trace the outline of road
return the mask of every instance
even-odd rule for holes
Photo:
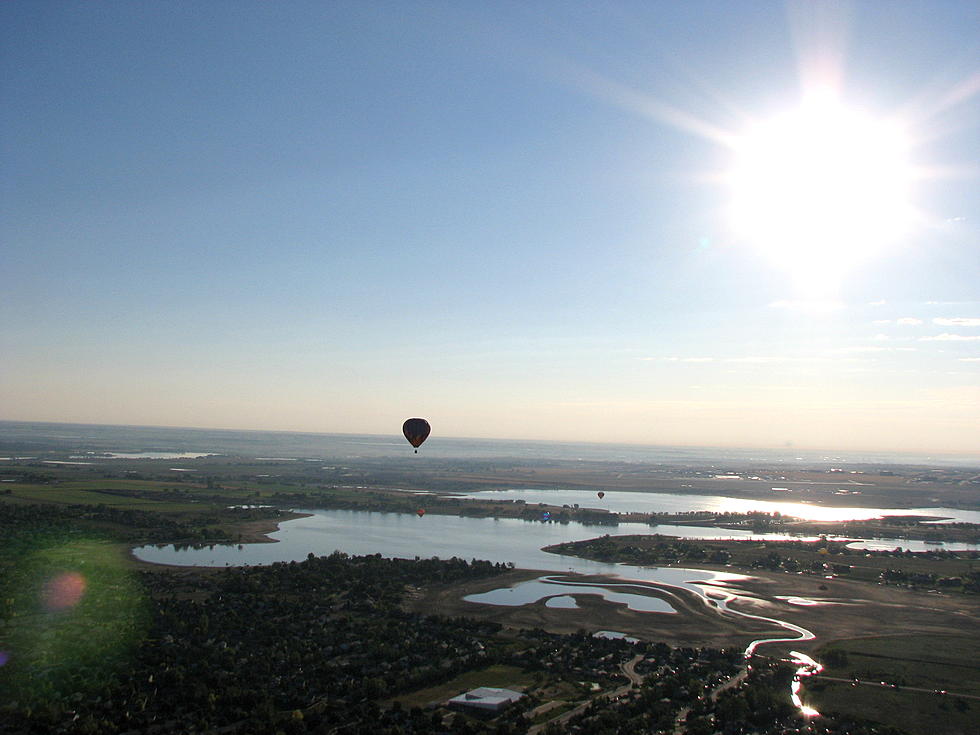
[[[635,668],[637,664],[643,659],[642,655],[637,655],[632,659],[621,667],[622,672],[628,677],[633,685],[640,686],[642,683],[644,677],[641,675],[636,673]]]

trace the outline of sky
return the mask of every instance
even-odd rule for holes
[[[13,2],[0,5],[0,419],[354,433],[397,434],[406,416],[425,416],[436,435],[686,445],[980,452],[980,5],[974,2],[804,3],[760,2],[115,2]],[[802,118],[820,139],[777,126]],[[826,130],[865,131],[827,145]],[[869,158],[871,173],[850,167]]]

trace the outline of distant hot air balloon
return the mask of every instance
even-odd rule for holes
[[[597,494],[598,498],[601,500],[605,495],[606,494],[602,491],[599,491]]]
[[[424,511],[426,510],[421,508],[416,511],[417,514],[420,518],[424,516],[426,511]]]
[[[542,521],[546,521],[550,520],[551,515],[550,512],[545,511],[542,516]]]
[[[415,449],[416,455],[418,447],[426,440],[430,433],[431,429],[429,424],[425,419],[419,418],[408,418],[403,425],[403,433],[406,438]]]

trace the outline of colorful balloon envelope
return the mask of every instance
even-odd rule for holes
[[[420,518],[425,515],[426,511],[424,511],[426,510],[421,508],[416,511],[417,514]]]
[[[403,425],[403,434],[416,451],[421,444],[426,440],[430,433],[431,428],[427,420],[420,418],[408,418]]]

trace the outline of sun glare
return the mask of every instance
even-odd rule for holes
[[[909,199],[912,176],[907,139],[899,125],[846,108],[830,95],[813,95],[797,108],[752,126],[734,141],[735,162],[728,178],[732,187],[730,219],[738,238],[792,272],[795,277],[810,281],[825,279],[830,282],[855,265],[875,255],[907,231],[913,214]]]

